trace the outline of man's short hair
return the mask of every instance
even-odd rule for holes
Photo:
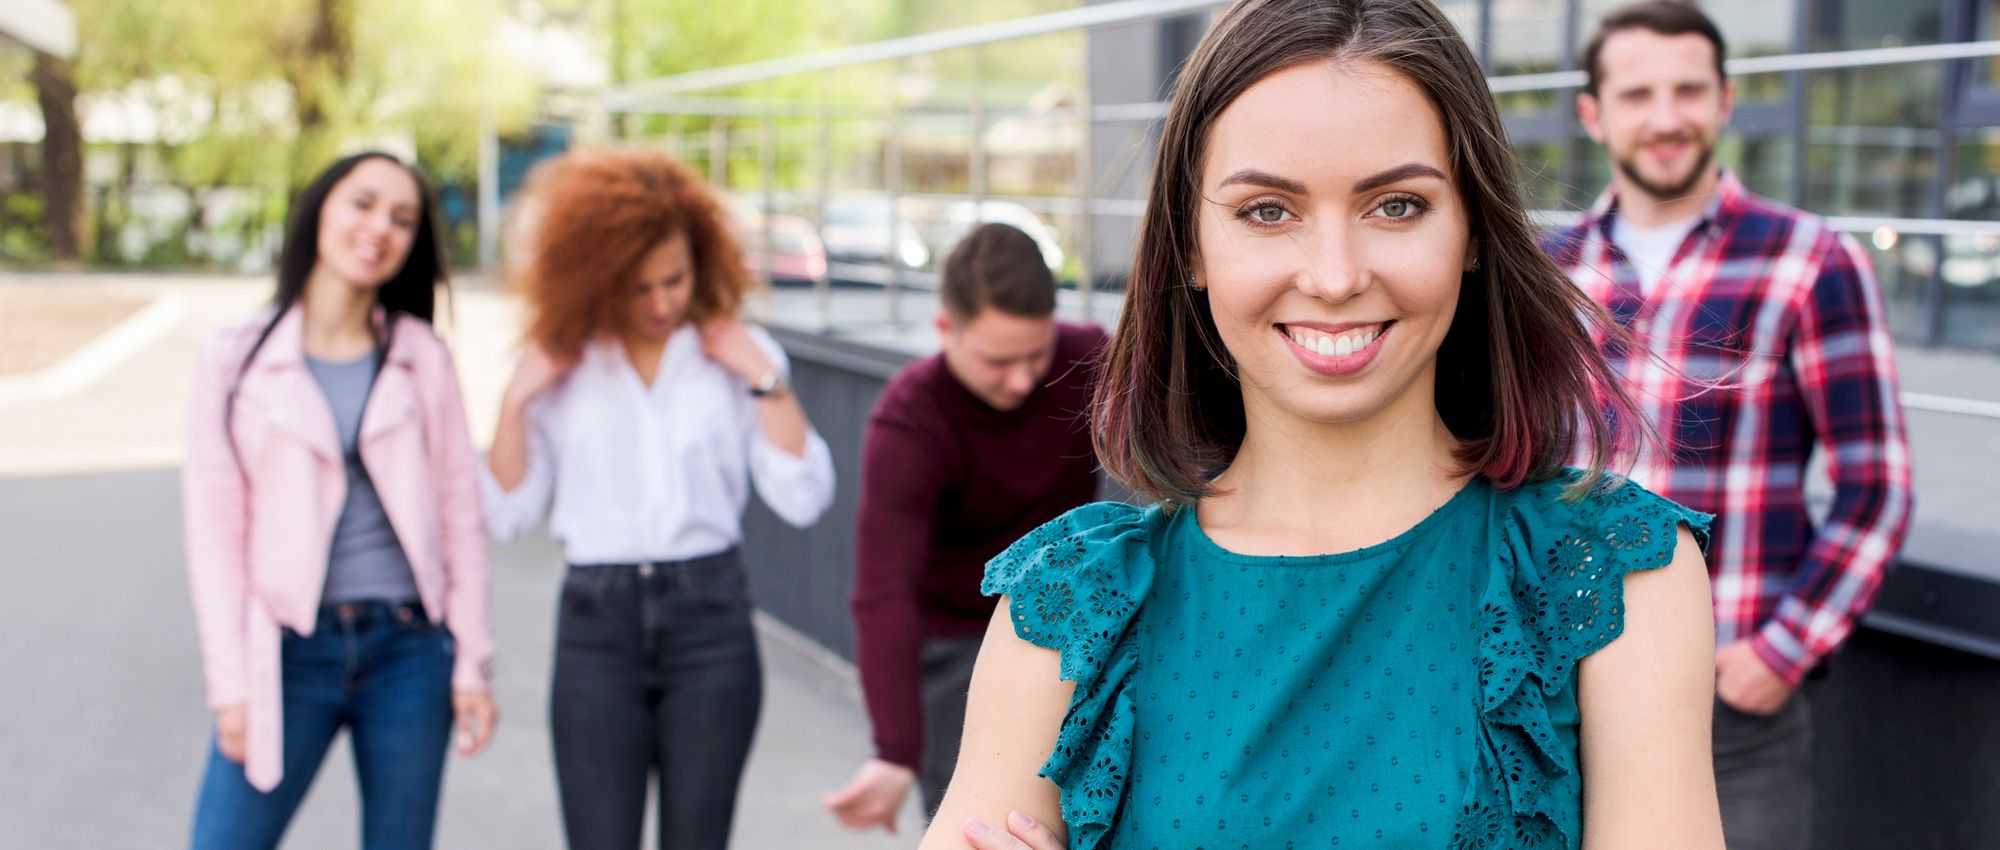
[[[971,319],[988,307],[1019,317],[1042,318],[1054,315],[1056,283],[1035,240],[1017,228],[999,223],[985,223],[973,230],[955,247],[945,261],[939,290],[945,309],[956,319]]]
[[[1619,7],[1607,14],[1588,42],[1582,55],[1582,64],[1587,76],[1584,93],[1597,95],[1600,81],[1599,59],[1605,41],[1614,33],[1634,29],[1645,29],[1664,36],[1698,34],[1710,41],[1714,49],[1715,69],[1719,79],[1727,79],[1724,67],[1725,43],[1720,31],[1711,19],[1694,4],[1683,0],[1647,0]]]

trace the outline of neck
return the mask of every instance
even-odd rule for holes
[[[1409,392],[1377,415],[1352,423],[1319,423],[1278,411],[1264,403],[1246,408],[1247,433],[1235,459],[1216,482],[1223,494],[1202,502],[1204,523],[1253,530],[1250,536],[1270,541],[1280,551],[1341,551],[1385,540],[1441,503],[1462,481],[1452,451],[1456,443],[1436,411],[1430,376],[1427,372]]]
[[[1620,173],[1614,175],[1614,184],[1619,196],[1619,215],[1634,226],[1644,228],[1657,227],[1699,216],[1706,208],[1715,194],[1719,184],[1719,170],[1711,165],[1704,168],[1701,178],[1685,193],[1679,196],[1662,198],[1651,194]]]
[[[652,369],[657,363],[670,337],[651,337],[634,333],[620,334],[619,339],[628,357],[632,361],[634,366],[643,369]]]
[[[323,267],[317,267],[309,276],[302,300],[304,346],[309,355],[330,359],[347,359],[363,355],[377,343],[372,322],[372,311],[376,304],[375,293],[353,285],[334,276]]]

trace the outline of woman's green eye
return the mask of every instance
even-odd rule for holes
[[[1274,206],[1264,206],[1255,210],[1254,214],[1260,222],[1272,224],[1281,222],[1285,214],[1284,209]]]
[[[1388,201],[1381,205],[1380,209],[1386,217],[1394,219],[1405,217],[1414,211],[1414,206],[1407,200],[1398,199]]]

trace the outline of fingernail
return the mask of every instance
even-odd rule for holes
[[[1012,811],[1009,815],[1009,821],[1013,826],[1025,829],[1032,828],[1036,825],[1035,819],[1025,813],[1018,811]]]
[[[990,826],[977,819],[969,819],[966,823],[965,828],[968,833],[975,836],[984,836],[989,834],[993,830]]]

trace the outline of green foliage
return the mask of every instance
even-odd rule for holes
[[[27,266],[47,264],[52,258],[45,223],[43,198],[37,193],[14,192],[0,195],[0,265]]]

